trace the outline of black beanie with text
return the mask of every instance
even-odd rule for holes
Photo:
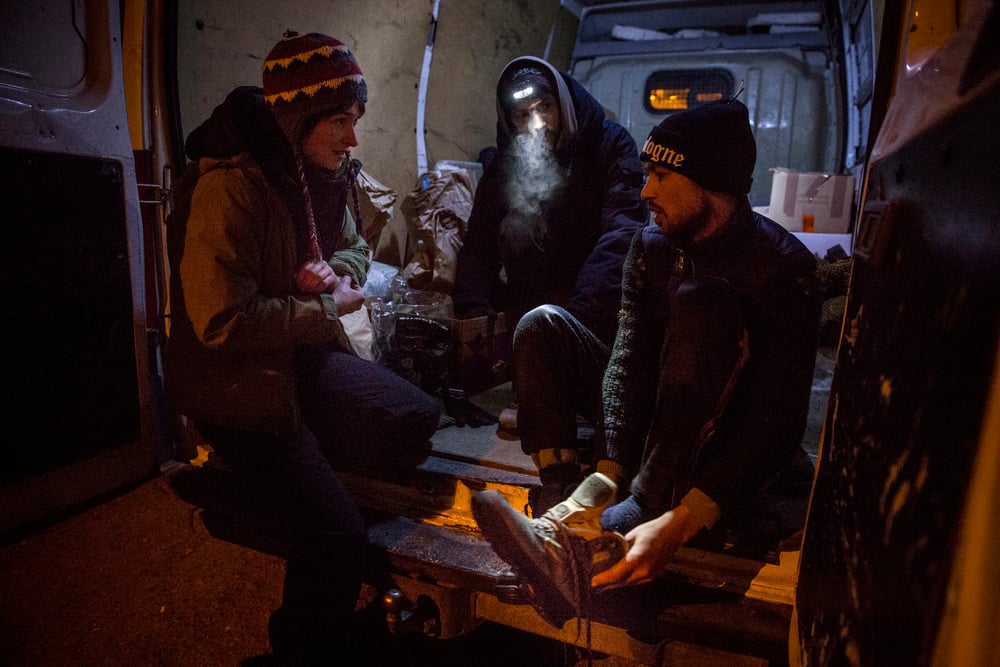
[[[680,173],[707,190],[737,195],[748,194],[752,183],[752,174],[756,159],[756,144],[749,122],[748,107],[736,100],[709,103],[670,115],[652,130],[642,148],[640,157],[642,161]]]

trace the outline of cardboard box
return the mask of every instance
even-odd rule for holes
[[[500,312],[492,322],[486,317],[455,319],[452,324],[452,354],[450,374],[451,386],[461,388],[470,396],[512,380],[512,343],[516,320],[510,313]]]
[[[839,245],[849,257],[853,253],[853,234],[833,234],[813,232],[792,232],[815,256],[825,258],[829,251]],[[754,206],[753,211],[771,219],[769,206]]]
[[[791,231],[803,232],[803,215],[813,215],[813,231],[817,233],[838,234],[848,233],[851,226],[854,195],[854,177],[850,175],[839,175],[811,172],[797,172],[782,168],[773,168],[771,196],[768,211],[769,217]]]

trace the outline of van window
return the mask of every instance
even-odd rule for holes
[[[666,114],[670,112],[692,108],[723,99],[728,99],[732,96],[733,84],[731,75],[723,70],[661,70],[655,72],[646,79],[644,99],[647,110],[654,114]]]

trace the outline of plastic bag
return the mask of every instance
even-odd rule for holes
[[[370,308],[374,334],[374,360],[430,393],[437,394],[447,385],[452,340],[453,304],[450,296],[439,292],[411,289],[400,275],[392,282],[389,298],[380,297],[371,300]]]

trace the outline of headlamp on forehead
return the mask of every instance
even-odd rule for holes
[[[534,87],[530,85],[525,87],[517,90],[513,92],[512,96],[515,101],[519,101],[524,99],[530,96],[534,93]]]

